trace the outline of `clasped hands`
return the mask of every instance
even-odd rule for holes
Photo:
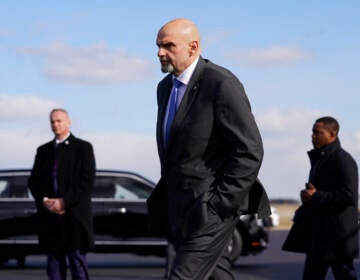
[[[302,190],[301,189],[300,195],[302,203],[310,201],[313,195],[316,191],[316,190],[315,186],[311,183],[310,182],[306,184],[306,188]]]
[[[64,199],[62,198],[50,198],[44,197],[43,202],[44,207],[48,209],[51,212],[55,214],[62,215],[65,213],[65,206]]]

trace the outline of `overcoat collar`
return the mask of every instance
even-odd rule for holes
[[[59,145],[63,146],[64,147],[70,147],[70,145],[72,145],[75,139],[74,135],[71,132],[70,135],[65,139],[61,142],[57,144],[56,142],[56,138],[54,138],[53,142],[54,146]]]
[[[309,151],[308,154],[311,161],[315,161],[328,155],[334,152],[340,148],[341,148],[340,141],[337,137],[333,142],[321,148],[316,148]]]

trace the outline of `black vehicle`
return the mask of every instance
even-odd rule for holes
[[[123,171],[99,170],[96,173],[96,182],[92,197],[95,238],[95,253],[131,253],[139,255],[148,255],[165,256],[167,243],[164,237],[153,235],[148,226],[146,201],[155,186],[153,182],[135,173]],[[32,196],[27,186],[27,181],[31,170],[17,170],[0,170],[0,264],[4,263],[13,258],[17,260],[19,266],[24,265],[26,256],[36,254],[43,254],[38,245],[36,232],[37,228],[36,207]],[[266,229],[257,222],[255,215],[244,215],[239,217],[239,222],[227,249],[231,252],[231,258],[233,262],[240,256],[259,253],[268,246],[268,234]]]

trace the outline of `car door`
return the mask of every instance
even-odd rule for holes
[[[143,238],[150,235],[148,225],[147,216],[146,199],[151,191],[151,187],[139,181],[136,177],[123,174],[121,175],[117,174],[117,176],[109,175],[101,175],[97,176],[93,200],[96,204],[101,205],[101,212],[94,213],[94,220],[95,234],[114,239],[122,239]]]
[[[13,239],[19,239],[29,235],[36,235],[36,208],[35,203],[27,187],[28,174],[19,172],[20,173],[7,173],[1,174],[0,179],[0,238]]]

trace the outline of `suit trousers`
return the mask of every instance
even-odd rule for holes
[[[59,252],[53,253],[48,253],[47,260],[47,274],[49,280],[66,280],[67,271],[66,257],[68,258],[69,264],[70,269],[73,280],[88,280],[89,278],[88,272],[88,268],[85,254],[80,252],[79,250],[75,250],[64,254]]]
[[[231,270],[231,264],[228,255],[227,246],[229,245],[230,239],[238,221],[238,216],[230,217],[223,219],[210,207],[208,210],[208,218],[206,223],[197,231],[181,240],[177,240],[176,249],[176,255],[169,279],[174,280],[205,280],[209,279],[214,280],[234,280]]]
[[[344,259],[332,260],[316,259],[311,257],[307,255],[306,257],[304,269],[303,280],[320,280],[325,279],[328,269],[331,268],[335,279],[338,280],[356,280],[357,278],[356,273],[352,259]]]

